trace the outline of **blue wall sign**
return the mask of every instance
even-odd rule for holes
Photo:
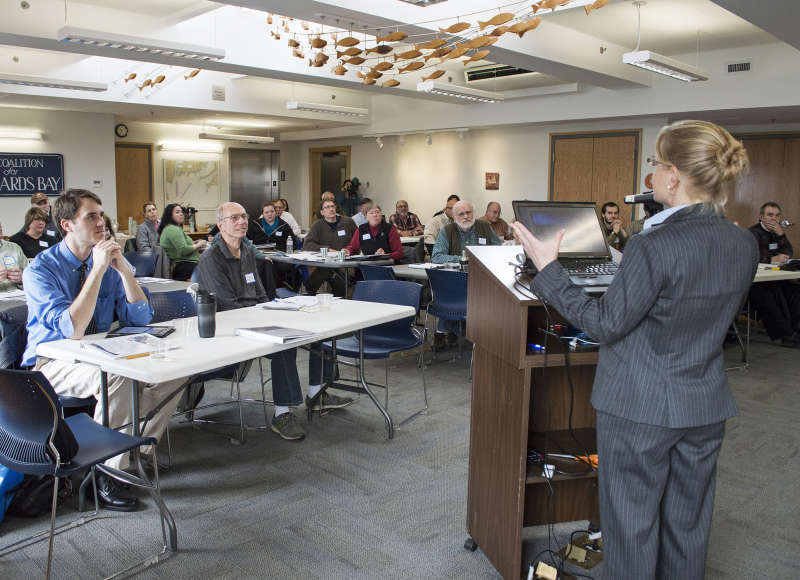
[[[48,195],[58,195],[64,191],[64,179],[63,154],[0,153],[0,196],[30,196],[35,193],[42,192]]]

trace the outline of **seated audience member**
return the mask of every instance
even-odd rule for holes
[[[289,211],[288,201],[280,197],[274,204],[277,216],[287,223],[291,228],[295,236],[299,236],[301,233],[301,229],[298,223],[294,217]]]
[[[409,211],[409,207],[407,201],[403,200],[396,201],[396,213],[389,217],[389,221],[397,230],[400,236],[421,236],[424,232],[424,228],[417,215]]]
[[[201,290],[216,293],[218,311],[222,311],[252,306],[265,302],[274,297],[268,296],[257,270],[256,258],[251,246],[242,243],[247,231],[247,218],[243,206],[229,201],[217,209],[217,223],[220,230],[221,242],[214,244],[202,255],[198,267],[199,285]],[[296,347],[267,356],[271,359],[272,386],[275,408],[271,430],[286,440],[301,440],[307,434],[289,407],[301,405],[303,399],[296,364]],[[351,404],[354,399],[339,397],[328,393],[322,386],[323,367],[319,343],[314,343],[309,361],[309,392],[305,400],[306,406],[315,410],[326,410],[343,408]],[[326,376],[330,376],[332,364],[325,363]]]
[[[257,222],[263,229],[267,237],[266,243],[274,243],[279,251],[286,251],[287,241],[290,237],[297,248],[297,240],[289,224],[277,215],[276,203],[270,202],[266,202],[262,209],[262,215]]]
[[[303,250],[315,252],[325,246],[332,251],[344,249],[357,230],[355,224],[351,218],[336,214],[336,206],[333,200],[327,199],[321,203],[320,210],[323,217],[312,225],[304,240]],[[329,281],[332,285],[336,296],[344,296],[345,284],[341,274],[337,273],[335,269],[327,268],[315,268],[305,283],[307,291],[311,294],[315,294],[324,281]]]
[[[482,221],[475,221],[472,205],[466,201],[458,201],[453,208],[455,222],[446,226],[439,232],[433,249],[432,262],[436,263],[457,262],[461,259],[462,251],[469,245],[501,245],[502,241],[497,237],[488,222]]]
[[[663,204],[655,201],[648,201],[643,203],[643,207],[645,217],[630,222],[626,228],[626,232],[629,237],[642,232],[645,220],[648,219],[663,210]]]
[[[51,359],[35,355],[38,344],[67,338],[80,339],[87,335],[107,331],[116,317],[122,326],[148,324],[153,316],[153,309],[129,268],[125,267],[121,249],[115,241],[106,239],[103,210],[100,198],[90,191],[72,188],[55,201],[53,214],[64,235],[63,241],[37,257],[23,272],[28,305],[28,340],[22,361],[23,366],[33,366],[47,376],[57,394],[79,397],[94,396],[100,400],[100,368],[94,365]],[[108,377],[109,402],[108,407],[109,425],[113,430],[132,422],[130,380],[110,373]],[[97,477],[99,500],[104,508],[122,511],[136,510],[137,500],[124,492],[113,479],[98,472]],[[184,379],[155,384],[141,384],[141,416],[146,415],[179,389]],[[159,438],[178,402],[178,397],[172,397],[146,424],[143,435]],[[106,465],[121,469],[128,467],[128,453],[106,460]],[[100,404],[96,407],[94,420],[101,422],[103,412]]]
[[[447,198],[446,202],[448,202],[452,201],[456,202],[460,201],[460,197],[458,195],[452,194]],[[442,209],[434,213],[432,217],[436,217],[446,212]]]
[[[446,226],[453,223],[453,207],[459,200],[458,196],[452,195],[447,198],[446,206],[443,211],[436,214],[426,225],[424,229],[424,243],[428,251],[432,256],[433,246],[435,244],[440,231]]]
[[[755,283],[751,287],[749,294],[750,303],[761,318],[771,340],[780,340],[782,346],[800,348],[800,285],[791,280]],[[793,249],[781,225],[781,208],[776,202],[767,202],[760,207],[759,223],[749,228],[759,244],[760,263],[782,264],[792,257]]]
[[[8,238],[13,242],[19,246],[28,258],[34,258],[38,253],[56,245],[61,240],[60,236],[56,237],[47,235],[48,226],[50,218],[46,211],[35,206],[26,211],[23,229]]]
[[[367,213],[373,205],[373,201],[369,198],[365,197],[361,198],[361,202],[359,206],[359,211],[351,217],[358,228],[359,227],[367,222]]]
[[[54,238],[56,242],[61,241],[62,237],[61,232],[51,214],[51,208],[48,196],[44,193],[39,192],[34,194],[31,198],[31,205],[39,208],[46,212],[48,216],[48,222],[44,233],[49,237]]]
[[[164,210],[159,227],[160,244],[169,257],[173,264],[173,280],[189,280],[199,260],[199,249],[207,246],[207,240],[193,240],[183,231],[184,215],[182,207],[178,204],[168,204]]]
[[[117,241],[116,236],[116,232],[114,229],[113,224],[109,216],[106,214],[104,217],[104,230],[106,237],[106,239],[110,239],[116,242]]]
[[[500,240],[509,240],[513,238],[510,228],[507,222],[500,217],[501,213],[501,207],[499,203],[495,201],[491,201],[487,206],[485,215],[479,218],[479,220],[488,222],[494,232]]]
[[[351,179],[345,180],[339,193],[335,197],[335,201],[342,214],[352,218],[359,210],[361,203],[360,196],[354,190]]]
[[[146,202],[143,207],[143,211],[144,221],[136,228],[136,243],[137,251],[143,253],[152,253],[156,251],[156,247],[159,246],[159,236],[158,231],[159,223],[156,204],[153,202]]]
[[[403,248],[396,228],[384,220],[380,206],[373,205],[366,214],[367,222],[358,227],[345,251],[349,256],[360,252],[366,255],[385,255],[394,260],[400,260],[404,258]]]
[[[341,208],[336,203],[334,193],[326,191],[321,194],[321,203],[329,200],[334,201],[335,205],[335,213],[338,215],[343,215]],[[322,213],[319,211],[315,211],[313,216],[315,221],[322,219]]]
[[[29,262],[28,257],[20,246],[13,241],[2,240],[3,232],[1,223],[0,225],[0,259],[3,261],[0,264],[0,293],[21,288],[22,284],[22,272],[27,266]],[[40,211],[37,207],[31,210]]]
[[[622,251],[629,237],[627,231],[622,225],[619,213],[619,206],[614,202],[605,202],[601,209],[601,223],[609,245],[617,250]]]

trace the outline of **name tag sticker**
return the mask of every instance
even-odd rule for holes
[[[46,234],[49,236],[54,237],[56,236],[56,232],[52,230],[46,230]]]
[[[11,256],[3,256],[3,262],[5,266],[16,266],[16,261],[15,257]]]
[[[48,242],[43,240],[39,240],[39,245],[43,247],[49,247],[49,243]]]
[[[366,233],[362,235],[362,240],[370,240],[371,238],[371,234],[367,233]]]
[[[279,231],[275,232],[275,234],[277,237],[282,237],[283,233],[284,232]]]
[[[479,237],[478,239],[479,245],[486,245],[486,238],[482,237]]]
[[[251,271],[250,273],[246,273],[245,276],[246,283],[251,284],[255,283],[255,277],[254,275]]]
[[[771,250],[775,250],[778,249],[778,244],[776,243],[770,243],[768,247],[770,251]]]
[[[344,230],[338,230],[337,234],[338,234],[339,237],[344,237],[346,235],[346,231]]]

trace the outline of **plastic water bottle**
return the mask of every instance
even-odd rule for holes
[[[293,237],[289,236],[286,243],[286,253],[288,254],[292,254],[293,252]]]

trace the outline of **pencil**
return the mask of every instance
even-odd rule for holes
[[[145,357],[150,356],[151,353],[140,353],[142,354],[137,354],[126,356],[125,359],[128,360]]]

